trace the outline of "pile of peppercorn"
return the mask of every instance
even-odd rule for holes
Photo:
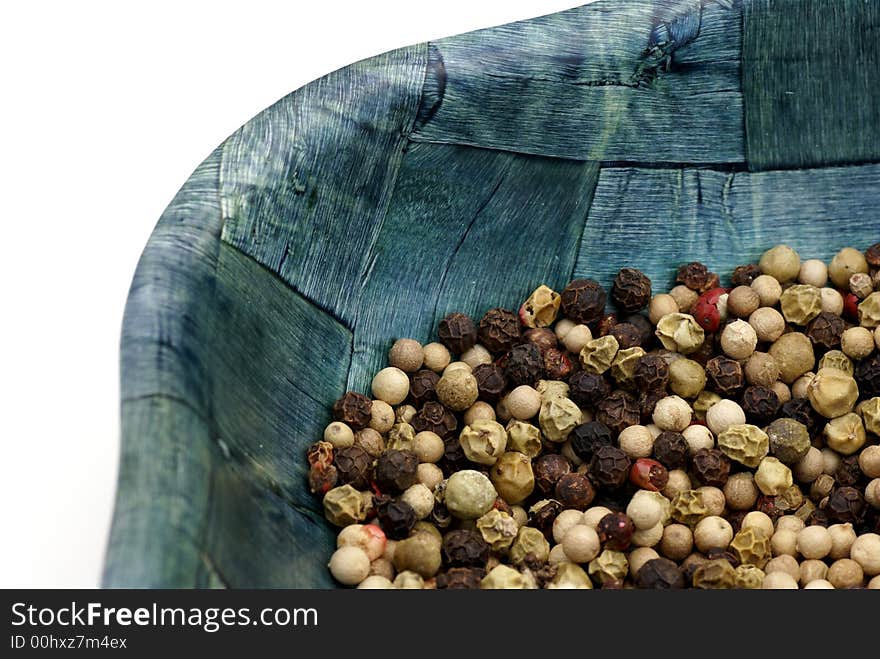
[[[412,339],[398,339],[388,353],[389,366],[374,375],[370,397],[349,391],[332,406],[334,420],[308,452],[310,489],[321,498],[327,520],[341,529],[329,569],[338,583],[361,588],[880,588],[880,242],[864,252],[843,248],[830,263],[802,259],[794,249],[780,244],[764,253],[758,263],[735,268],[729,289],[701,262],[681,265],[672,291],[652,295],[652,281],[637,269],[621,268],[609,292],[590,278],[571,281],[560,294],[542,285],[515,311],[494,307],[477,321],[461,313],[449,314],[438,323],[439,342],[423,345]]]

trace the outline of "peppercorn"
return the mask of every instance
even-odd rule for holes
[[[460,355],[469,349],[477,342],[477,328],[472,319],[464,313],[449,313],[438,323],[438,335],[442,343],[453,353]]]
[[[454,436],[444,441],[444,453],[442,458],[436,463],[441,469],[444,475],[448,476],[455,472],[466,468],[471,464],[466,455],[459,439]]]
[[[790,418],[802,424],[807,430],[808,434],[812,437],[819,431],[820,427],[819,417],[807,398],[792,398],[781,406],[779,413],[780,417]]]
[[[728,478],[731,466],[730,461],[719,449],[708,449],[704,448],[697,451],[692,458],[694,471],[698,479],[706,485],[717,487],[723,487]]]
[[[568,398],[558,396],[545,399],[541,407],[539,415],[539,424],[544,438],[551,442],[564,442],[572,430],[580,421],[582,413],[579,407]]]
[[[815,345],[830,349],[839,346],[842,335],[846,327],[845,321],[838,314],[834,314],[826,311],[822,311],[814,319],[809,322],[805,333]]]
[[[734,568],[728,560],[721,558],[710,560],[703,564],[697,566],[693,573],[692,584],[695,588],[706,589],[729,589],[734,587],[736,579],[736,574]]]
[[[600,519],[596,528],[600,541],[606,548],[621,551],[626,550],[630,545],[634,533],[636,529],[631,518],[624,513],[620,512],[616,513],[611,512],[607,514]]]
[[[410,384],[409,393],[411,402],[417,407],[422,407],[426,402],[436,400],[436,385],[440,378],[438,374],[429,369],[421,369],[414,373],[410,378]]]
[[[367,426],[371,420],[371,413],[372,401],[365,396],[356,392],[348,391],[333,404],[332,411],[334,419],[346,423],[352,430],[358,430]]]
[[[666,396],[666,392],[662,390],[652,390],[639,393],[638,402],[641,422],[645,424],[652,423],[652,419],[657,403]]]
[[[710,273],[707,266],[699,262],[691,262],[678,267],[675,281],[686,286],[690,289],[700,293],[711,280]]]
[[[749,422],[759,426],[762,426],[767,424],[776,417],[780,404],[778,396],[773,390],[768,387],[758,385],[754,385],[746,388],[743,394],[743,409]]]
[[[310,466],[325,469],[332,465],[334,457],[334,448],[333,444],[327,441],[320,441],[311,445],[307,450],[307,460]]]
[[[528,457],[516,451],[509,451],[502,454],[491,468],[490,475],[493,484],[505,503],[518,504],[531,495],[534,488],[535,481],[531,463]]]
[[[660,491],[664,489],[668,481],[668,473],[666,468],[657,461],[646,458],[638,458],[633,464],[630,471],[629,480],[634,486],[651,491]]]
[[[557,337],[554,331],[547,327],[536,327],[527,329],[522,335],[522,339],[526,342],[535,344],[541,351],[543,355],[547,350],[557,348],[558,342]]]
[[[572,372],[573,368],[572,363],[564,351],[554,348],[549,348],[543,354],[543,370],[547,377],[553,380],[566,380]]]
[[[419,463],[418,457],[413,451],[389,449],[377,459],[374,471],[374,481],[377,487],[382,491],[389,494],[400,493],[415,483],[417,479],[416,471]]]
[[[348,484],[357,489],[365,489],[369,484],[372,461],[370,456],[363,448],[352,446],[337,450],[334,460],[339,479],[342,484]]]
[[[534,344],[526,343],[514,347],[507,353],[504,371],[505,377],[512,386],[528,385],[533,386],[543,377],[544,365],[540,350]]]
[[[627,267],[620,270],[614,280],[611,294],[612,300],[617,307],[625,312],[635,312],[647,306],[651,298],[651,280],[637,269]]]
[[[723,396],[732,397],[744,385],[744,378],[741,365],[736,361],[723,356],[716,356],[708,361],[706,365],[706,372],[708,384],[712,389]]]
[[[859,395],[859,389],[854,378],[841,371],[831,368],[824,368],[819,370],[811,379],[807,388],[807,394],[814,409],[824,417],[831,419],[844,415],[851,411]]]
[[[682,434],[674,431],[662,431],[654,441],[653,448],[653,455],[659,462],[669,470],[682,468],[686,465],[689,454],[689,450],[687,442]]]
[[[558,481],[563,475],[568,474],[571,470],[571,465],[562,455],[551,453],[545,453],[537,458],[532,465],[535,478],[535,482],[539,490],[547,494],[553,491]]]
[[[529,514],[529,525],[534,527],[543,533],[546,540],[553,540],[553,523],[562,511],[562,504],[557,501],[551,499]]]
[[[585,474],[576,472],[564,474],[560,477],[556,483],[555,490],[555,498],[566,508],[573,508],[579,510],[585,510],[593,500],[595,496],[595,491],[592,484]]]
[[[442,544],[442,551],[444,560],[450,567],[475,567],[484,566],[488,560],[490,549],[480,533],[470,530],[453,530],[444,536]]]
[[[662,344],[664,348],[684,354],[691,354],[697,352],[706,341],[706,333],[693,316],[683,313],[671,313],[662,317],[658,323],[655,334]]]
[[[570,282],[561,293],[561,306],[563,315],[577,323],[588,324],[598,319],[604,312],[606,301],[606,293],[603,287],[593,279],[577,279]]]
[[[336,486],[338,482],[338,473],[336,467],[332,465],[315,464],[310,467],[308,478],[310,492],[314,494],[323,495]]]
[[[615,489],[620,487],[626,482],[631,465],[629,458],[622,450],[614,446],[600,446],[595,449],[590,462],[589,471],[591,477],[600,488]]]
[[[411,425],[416,433],[427,431],[433,432],[445,440],[454,434],[457,429],[457,421],[454,415],[439,402],[429,401],[423,405],[421,409],[412,419]]]
[[[513,311],[501,308],[494,308],[487,311],[480,321],[478,328],[478,336],[480,343],[493,353],[502,353],[507,351],[521,340],[521,327],[519,319]]]
[[[392,499],[379,503],[376,507],[377,517],[386,536],[391,539],[400,540],[408,537],[416,522],[416,514],[412,506],[406,502],[399,499]]]
[[[611,430],[603,423],[596,421],[592,421],[579,425],[574,428],[569,435],[569,439],[571,443],[571,447],[577,457],[584,462],[589,462],[594,454],[595,450],[601,446],[610,446],[614,445],[614,437]]]
[[[438,573],[436,577],[436,585],[437,589],[480,589],[482,580],[486,574],[485,568],[481,567],[453,567],[444,572]]]
[[[497,402],[507,388],[507,384],[503,369],[495,364],[480,364],[475,367],[471,373],[477,382],[479,395],[480,399],[493,403]]]
[[[637,399],[627,392],[617,389],[597,404],[596,419],[606,425],[614,432],[619,434],[624,429],[629,426],[638,424],[640,420],[640,411]]]
[[[834,478],[837,483],[842,486],[855,486],[862,478],[862,473],[859,464],[857,455],[851,455],[841,459],[840,463],[834,474]]]
[[[834,490],[830,496],[824,509],[831,520],[841,523],[849,523],[856,524],[860,522],[865,512],[865,503],[864,498],[858,490],[852,487],[844,486]]]
[[[731,282],[734,287],[743,285],[750,286],[751,284],[761,273],[760,267],[755,264],[747,264],[738,266],[735,268],[731,276]]]
[[[569,383],[570,391],[569,396],[575,403],[582,407],[594,407],[608,396],[612,389],[603,376],[585,371],[580,371],[570,376]]]
[[[636,579],[637,587],[643,589],[681,589],[685,587],[685,580],[682,571],[673,561],[666,558],[656,558],[647,561],[640,567]]]
[[[854,377],[858,385],[859,392],[863,398],[869,398],[880,396],[880,350],[873,355],[859,361],[855,368]]]
[[[640,331],[632,324],[623,322],[619,322],[609,329],[608,334],[612,336],[616,339],[621,350],[640,346],[642,342],[642,336]]]
[[[654,354],[646,354],[641,357],[633,373],[633,380],[638,389],[642,391],[659,390],[664,390],[669,380],[670,369],[666,361],[658,355]]]

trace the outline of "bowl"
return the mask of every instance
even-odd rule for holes
[[[198,166],[159,220],[138,265],[126,307],[121,342],[121,453],[117,496],[103,579],[108,587],[333,587],[326,565],[335,538],[306,482],[304,449],[320,437],[333,401],[347,389],[365,391],[395,337],[431,338],[439,318],[453,309],[480,316],[489,306],[516,304],[541,282],[557,289],[574,277],[589,276],[608,284],[620,266],[638,264],[660,288],[668,285],[679,262],[701,259],[723,274],[779,242],[789,243],[808,257],[828,259],[844,245],[865,246],[877,240],[880,199],[880,92],[870,76],[880,63],[877,4],[838,0],[832,13],[821,0],[603,0],[577,9],[395,50],[341,69],[286,96],[244,125]]]

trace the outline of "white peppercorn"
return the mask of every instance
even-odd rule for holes
[[[819,580],[824,580],[827,574],[828,566],[822,560],[812,559],[808,559],[801,562],[799,568],[800,570],[799,583],[805,586],[810,583]]]
[[[443,479],[443,474],[441,469],[432,463],[420,463],[417,468],[417,481],[433,491],[440,483]]]
[[[870,355],[873,351],[875,346],[874,337],[871,331],[865,327],[851,327],[843,332],[841,339],[841,349],[843,353],[852,359],[861,359]]]
[[[727,310],[730,315],[739,318],[747,318],[759,308],[760,304],[760,298],[756,292],[749,286],[745,285],[741,285],[734,288],[730,293],[727,300]]]
[[[395,421],[395,416],[393,408],[387,402],[380,400],[373,400],[371,408],[371,419],[369,423],[369,428],[374,430],[379,433],[387,433],[393,425]]]
[[[423,348],[419,342],[408,338],[401,338],[394,342],[388,354],[388,361],[390,365],[408,373],[413,373],[419,370],[422,366],[424,362],[424,353]]]
[[[331,574],[339,583],[349,586],[357,585],[368,577],[370,569],[370,559],[361,547],[346,545],[336,550],[332,555],[328,564]]]
[[[795,463],[792,467],[794,477],[800,482],[809,483],[815,480],[823,471],[824,462],[821,451],[814,447],[810,447],[805,456]]]
[[[631,541],[634,546],[639,547],[654,547],[662,540],[664,526],[661,521],[652,527],[645,529],[637,529],[633,535]]]
[[[739,404],[732,400],[727,399],[723,399],[710,407],[706,412],[706,423],[709,428],[716,436],[719,435],[732,426],[746,424],[746,418],[745,412]]]
[[[792,383],[791,390],[794,398],[807,398],[808,396],[809,384],[815,376],[815,372],[809,371],[798,378]]]
[[[370,575],[357,585],[357,589],[396,589],[393,583],[390,579],[383,575]]]
[[[355,546],[360,548],[366,553],[370,561],[374,561],[383,556],[388,541],[383,531],[376,526],[372,525],[352,524],[342,529],[337,537],[337,548],[348,546]]]
[[[409,379],[405,372],[398,368],[392,366],[382,369],[374,376],[371,386],[374,398],[381,400],[391,405],[396,405],[402,403],[406,398],[409,392]]]
[[[850,247],[847,247],[840,250],[833,258],[828,267],[828,273],[831,280],[836,287],[840,289],[846,289],[851,275],[858,272],[868,273],[868,265],[864,254],[860,251]]]
[[[689,426],[692,418],[692,410],[686,401],[678,396],[672,395],[660,399],[656,404],[652,417],[655,424],[662,430],[676,431],[680,432]]]
[[[511,391],[504,399],[507,409],[512,417],[519,420],[526,421],[533,418],[539,413],[541,406],[541,398],[539,393],[533,388],[527,385],[520,385]]]
[[[393,563],[389,560],[383,557],[379,557],[371,562],[370,572],[370,576],[380,576],[392,581],[394,580],[395,574]]]
[[[762,589],[798,589],[797,580],[786,572],[781,571],[777,571],[772,573],[767,573],[762,584]]]
[[[323,434],[323,440],[332,444],[335,449],[344,448],[354,445],[354,431],[346,424],[339,421],[334,421],[327,425]]]
[[[692,489],[691,480],[685,471],[681,469],[676,469],[668,472],[668,478],[666,486],[662,491],[663,495],[671,501],[675,496],[681,492]]]
[[[692,456],[698,451],[703,448],[710,449],[715,446],[715,440],[710,429],[701,425],[693,425],[684,429],[681,434],[685,439],[688,445],[689,454]]]
[[[867,485],[865,489],[865,494],[864,494],[866,502],[875,509],[880,509],[880,478],[873,478]]]
[[[724,485],[723,491],[727,506],[732,510],[749,510],[754,506],[759,494],[759,491],[754,481],[753,475],[749,472],[740,472],[730,476]]]
[[[562,542],[563,550],[568,559],[574,563],[587,563],[595,558],[599,554],[600,548],[600,541],[597,532],[592,528],[583,524],[577,524],[568,530],[565,535]]]
[[[413,405],[405,404],[397,407],[395,411],[395,424],[411,424],[411,423],[417,412],[416,408]]]
[[[583,524],[584,518],[584,513],[580,511],[572,509],[567,509],[560,512],[553,521],[552,530],[552,535],[555,542],[561,544],[567,532],[576,525]]]
[[[713,516],[720,516],[724,510],[726,501],[725,496],[722,490],[713,486],[701,486],[696,489],[702,497],[703,502],[706,508],[707,515]]]
[[[750,511],[743,519],[741,525],[741,529],[752,528],[757,532],[763,534],[767,539],[771,538],[774,533],[774,526],[772,520],[766,513],[759,511]]]
[[[675,298],[671,295],[661,293],[654,296],[649,305],[649,318],[652,324],[656,325],[663,316],[673,313],[678,313],[680,310]]]
[[[405,490],[401,496],[401,500],[407,503],[413,508],[417,520],[425,519],[432,512],[435,501],[433,493],[428,487],[420,483],[416,483]]]
[[[669,294],[674,300],[678,307],[678,311],[682,313],[688,313],[696,302],[699,296],[697,292],[690,289],[684,285],[677,285],[670,290]]]
[[[776,362],[779,369],[779,379],[787,384],[791,384],[799,377],[814,367],[815,363],[815,356],[812,343],[807,336],[799,332],[790,332],[779,337],[770,347],[768,351]],[[793,395],[798,396],[793,390]]]
[[[737,320],[725,326],[721,336],[721,346],[724,353],[733,359],[739,360],[743,360],[749,357],[754,351],[757,345],[757,335],[753,327],[748,323],[742,320]]]
[[[814,525],[803,528],[797,535],[797,550],[805,559],[823,559],[830,553],[832,546],[832,538],[827,528],[817,525]]]
[[[637,547],[630,552],[627,556],[629,567],[629,572],[633,577],[637,577],[642,566],[649,561],[661,557],[653,547]]]
[[[727,548],[733,538],[734,533],[732,527],[728,521],[717,515],[709,515],[698,522],[694,529],[693,534],[694,543],[699,551],[705,552],[712,548]]]
[[[582,523],[594,529],[596,529],[601,519],[612,512],[609,508],[602,506],[593,506],[584,511]]]
[[[782,292],[782,288],[780,282],[770,275],[762,274],[754,279],[751,284],[751,288],[757,293],[760,299],[760,303],[762,307],[772,307],[778,302]]]
[[[825,287],[820,289],[822,311],[832,313],[838,315],[842,314],[844,307],[844,301],[843,297],[835,288]]]
[[[496,414],[494,408],[487,402],[478,400],[464,412],[464,421],[467,426],[478,420],[496,420]]]
[[[809,582],[804,585],[804,589],[834,589],[834,586],[828,581],[824,579],[815,579]]]
[[[841,458],[837,452],[827,447],[821,450],[823,461],[823,473],[833,475],[837,470],[840,464]]]
[[[570,563],[570,561],[564,552],[562,544],[554,544],[551,548],[548,558],[548,563],[551,565],[558,565],[564,563]]]
[[[423,346],[423,360],[424,366],[433,371],[439,373],[443,372],[446,367],[450,364],[451,358],[449,351],[443,344],[437,342],[433,342]]]
[[[593,338],[590,328],[586,325],[582,324],[578,324],[571,327],[562,338],[562,342],[565,348],[570,352],[577,354],[581,352],[584,348]]]
[[[759,261],[759,265],[761,272],[772,277],[781,283],[792,281],[798,276],[801,266],[801,261],[797,252],[792,248],[786,245],[777,245],[763,253]]]
[[[634,494],[626,508],[626,513],[632,520],[637,530],[643,530],[650,529],[661,522],[664,513],[663,507],[657,498],[650,492],[646,490],[639,490]]]
[[[880,574],[880,535],[873,533],[864,533],[856,538],[851,546],[850,553],[850,558],[860,565],[865,575],[872,577]]]
[[[867,589],[880,590],[880,575],[874,577],[869,581],[867,585]]]
[[[687,557],[692,551],[694,543],[693,533],[689,527],[683,524],[673,523],[664,528],[662,537],[659,545],[660,551],[663,555],[672,560],[680,561]]]
[[[764,570],[767,575],[777,572],[781,572],[787,574],[795,581],[799,578],[800,574],[799,564],[794,556],[789,554],[781,554],[773,558],[765,565]]]
[[[810,259],[802,262],[798,276],[799,283],[810,285],[820,288],[825,286],[828,279],[828,271],[827,267],[823,261],[815,259]]]
[[[652,454],[654,438],[650,431],[645,426],[637,425],[625,427],[619,434],[618,441],[620,449],[632,459],[648,457]]]
[[[750,315],[748,321],[755,331],[759,341],[764,342],[772,342],[776,340],[783,334],[785,327],[785,321],[780,312],[773,308],[764,306],[758,309]]]
[[[832,542],[832,546],[828,556],[830,559],[835,560],[850,557],[851,548],[857,537],[855,532],[851,523],[839,523],[829,526],[828,529]]]
[[[867,477],[873,479],[880,478],[880,445],[873,445],[865,448],[859,455],[859,466],[863,474]],[[877,398],[878,402],[880,402],[880,398]]]
[[[773,556],[788,555],[795,557],[797,554],[797,541],[798,533],[789,529],[782,529],[775,532],[770,539],[770,545]]]
[[[777,379],[771,386],[771,388],[777,395],[780,405],[788,401],[792,398],[792,393],[789,387],[784,383]]]
[[[475,344],[463,353],[462,353],[460,357],[462,361],[469,365],[472,369],[481,364],[490,364],[493,360],[491,353],[485,347],[480,344]]]
[[[837,589],[842,589],[859,587],[863,584],[864,578],[864,573],[860,564],[853,560],[848,558],[843,558],[834,562],[829,568],[827,576],[827,580]]]
[[[753,352],[747,359],[744,369],[744,374],[747,382],[752,385],[759,385],[767,387],[772,387],[774,383],[778,381],[779,371],[775,361],[768,353],[762,352]]]

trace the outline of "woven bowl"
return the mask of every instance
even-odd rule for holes
[[[514,306],[541,282],[559,288],[575,276],[592,276],[606,284],[622,265],[640,265],[660,288],[668,286],[677,264],[697,258],[723,274],[781,241],[809,256],[828,259],[843,245],[865,246],[880,239],[880,143],[880,44],[880,3],[840,0],[604,0],[569,11],[397,50],[349,66],[295,91],[248,122],[198,167],[163,214],[140,260],[127,304],[122,335],[122,450],[116,505],[103,580],[106,586],[191,587],[331,587],[326,565],[335,537],[306,484],[304,449],[321,436],[331,403],[346,389],[365,391],[395,336],[430,339],[441,316],[454,309],[480,316],[488,306]]]

